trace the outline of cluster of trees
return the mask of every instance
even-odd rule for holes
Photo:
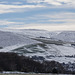
[[[63,66],[65,70],[65,73],[70,74],[70,73],[75,74],[75,63],[67,62],[69,63],[62,63]]]
[[[18,54],[14,53],[0,53],[0,71],[16,71],[25,72],[29,72],[42,73],[65,73],[66,72],[63,67],[62,64],[59,63],[54,61],[43,61],[42,63],[34,60],[31,58],[23,56],[19,56]]]

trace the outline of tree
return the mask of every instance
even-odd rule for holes
[[[58,70],[55,68],[53,68],[52,73],[58,73]]]

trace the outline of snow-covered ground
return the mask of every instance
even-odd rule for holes
[[[66,46],[62,45],[64,46],[59,45],[49,44],[45,44],[45,46],[41,46],[40,44],[38,45],[30,46],[26,47],[16,50],[14,50],[14,52],[21,53],[27,56],[31,56],[29,57],[35,56],[40,57],[40,56],[45,58],[45,60],[53,60],[57,61],[61,63],[66,62],[64,63],[73,62],[71,63],[75,62],[75,57],[65,57],[68,56],[74,56],[75,54],[75,48],[74,48],[70,46]]]
[[[3,30],[5,31],[1,30],[0,33],[0,47],[3,47],[3,49],[0,49],[0,52],[13,52],[20,53],[24,55],[32,57],[33,56],[41,56],[45,58],[45,60],[50,60],[48,61],[53,60],[63,63],[62,62],[68,63],[69,62],[73,62],[71,63],[75,62],[75,48],[74,44],[73,46],[72,43],[75,44],[75,33],[74,31],[70,31],[56,32],[51,32],[43,30],[29,29],[25,29],[23,30]],[[53,41],[53,44],[50,44],[51,40]],[[36,40],[36,38],[39,39],[41,40]],[[44,40],[47,42],[43,42]],[[42,39],[43,41],[41,41]],[[72,57],[73,55],[74,57]]]
[[[13,71],[4,71],[0,73],[5,74],[28,74],[24,72]]]
[[[64,41],[69,42],[75,42],[75,31],[63,31],[58,34],[50,37],[52,38]]]
[[[37,43],[41,43],[35,40],[33,40],[26,36],[16,33],[3,31],[0,31],[0,47],[2,47],[2,49],[0,49],[0,53],[2,51],[6,52],[13,49],[24,46],[25,45],[33,44]]]
[[[4,30],[0,29],[1,31],[12,32],[20,34],[25,35],[31,38],[32,37],[34,38],[38,37],[43,38],[41,37],[46,38],[50,38],[54,40],[60,40],[68,42],[75,42],[75,31],[60,31],[52,32],[44,30],[32,29],[6,29]]]

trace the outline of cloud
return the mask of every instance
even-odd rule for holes
[[[5,20],[0,20],[0,26],[3,25],[7,25],[7,26],[11,25],[9,26],[14,25],[16,25],[25,24],[21,22],[16,22]]]
[[[44,7],[46,6],[38,5],[10,5],[0,4],[0,14],[13,12],[21,12],[25,11],[25,9],[31,8],[29,9],[33,8],[37,8]],[[22,9],[23,9],[23,10],[22,11]]]
[[[9,2],[3,1],[1,1],[0,4],[5,4]]]
[[[27,0],[28,3],[45,3],[55,5],[61,5],[61,3],[53,0]]]
[[[56,5],[63,5],[61,3],[55,0],[45,0],[43,1],[49,4]]]
[[[31,17],[21,19],[23,18],[19,18],[19,20],[22,19],[20,20],[25,20],[26,23],[28,19],[29,23],[28,24],[24,23],[20,25],[14,25],[16,26],[11,25],[8,27],[7,28],[12,29],[16,28],[14,29],[43,29],[51,31],[57,31],[64,30],[68,30],[75,31],[75,13],[69,12],[61,12],[58,14],[57,15],[58,11],[57,13],[48,14],[36,15],[35,15]],[[60,22],[65,22],[63,23],[58,23]],[[34,22],[31,22],[32,19]],[[42,22],[41,23],[41,21],[42,21]],[[51,22],[53,23],[50,23]],[[57,22],[57,23],[56,24],[56,22]]]
[[[12,9],[17,8],[32,8],[41,7],[45,7],[41,5],[8,5],[0,4],[0,9],[9,9],[14,8]]]
[[[56,0],[59,2],[63,2],[67,4],[74,4],[75,2],[75,0]]]
[[[68,31],[75,31],[75,25],[71,24],[71,26],[69,23],[67,27],[67,24],[62,25],[61,23],[61,25],[57,24],[51,24],[53,25],[47,24],[27,24],[27,26],[25,25],[21,25],[15,26],[17,25],[13,26],[6,27],[9,29],[42,29],[52,31],[65,31],[63,30]]]
[[[9,20],[9,24],[8,27],[5,28],[14,29],[43,29],[51,31],[55,31],[66,30],[71,30],[71,31],[75,30],[75,13],[69,12],[61,12],[58,14],[57,15],[58,11],[57,13],[53,12],[55,13],[47,14],[48,13],[40,15],[39,13],[39,15],[35,15],[31,17],[30,15],[28,18],[16,18],[16,20],[21,20],[25,21],[22,23],[18,22],[13,22],[13,24],[11,20],[11,23]],[[26,22],[29,21],[29,22],[27,25]],[[65,22],[63,23],[58,23],[60,22]],[[5,23],[4,21],[3,23]],[[20,23],[20,25],[18,24]],[[53,23],[50,23],[51,22]]]
[[[75,0],[25,0],[29,3],[42,3],[47,4],[56,5],[57,6],[66,4],[67,5],[75,5]]]
[[[1,28],[3,24],[3,26],[7,25],[8,28],[30,28],[34,29],[32,28],[38,29],[36,28],[40,29],[53,30],[67,30],[65,29],[69,30],[73,30],[71,29],[75,30],[75,9],[74,11],[75,7],[75,0],[15,0],[11,1],[7,0],[7,3],[5,0],[2,2],[0,2],[0,15],[2,18],[2,20],[0,20],[0,24]],[[14,13],[13,14],[9,14],[10,13]],[[8,13],[8,14],[4,14],[7,13]]]
[[[26,0],[28,4],[29,3],[40,3],[44,1],[45,0]]]
[[[15,5],[22,4],[22,2],[21,2],[12,2],[12,4],[17,4]]]
[[[6,21],[0,20],[0,25],[5,25],[14,24],[16,22],[11,22],[4,20]]]
[[[21,12],[23,12],[29,10],[33,8],[44,8],[42,7],[48,8],[75,8],[75,0],[24,0],[28,3],[33,3],[31,4],[22,5],[22,3],[22,1],[18,2],[20,1],[15,2],[11,2],[11,3],[3,1],[4,2],[0,2],[0,14],[7,13]],[[54,6],[49,6],[49,5],[53,5]],[[17,5],[20,4],[21,4],[21,5]],[[4,3],[4,4],[3,5],[3,3]],[[37,4],[34,4],[35,3]],[[64,3],[66,4],[63,4]],[[11,5],[10,6],[10,4],[11,4]],[[59,6],[60,4],[60,7]],[[29,8],[29,9],[28,10],[28,8]]]
[[[43,23],[47,24],[51,24],[49,25],[54,24],[59,24],[60,22],[60,24],[64,23],[62,24],[68,23],[72,24],[70,23],[75,24],[75,13],[69,12],[53,12],[51,13],[39,14],[28,17],[25,19],[23,19],[27,22],[28,21],[30,23],[37,23],[42,24],[40,23],[45,24]],[[68,25],[69,24],[67,24],[67,25]]]

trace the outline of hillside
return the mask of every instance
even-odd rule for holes
[[[68,42],[75,42],[75,31],[64,31],[62,32],[61,32],[58,34],[51,37],[58,40],[60,40]]]
[[[5,31],[0,31],[0,48],[3,48],[1,49],[0,49],[0,53],[2,51],[6,52],[7,51],[9,51],[13,49],[27,45],[31,44],[40,43],[38,41],[30,39],[29,37],[16,33]],[[8,49],[9,50],[7,50],[7,49]]]
[[[14,31],[12,30],[0,31],[0,35],[1,47],[3,47],[3,49],[0,49],[0,52],[15,52],[19,54],[33,58],[35,60],[41,61],[43,60],[47,60],[49,61],[54,60],[61,63],[65,62],[66,63],[70,62],[73,63],[75,62],[75,44],[74,40],[75,42],[74,36],[75,38],[75,32],[70,31],[60,32],[51,32],[43,30],[27,29],[23,29],[25,30],[14,30]]]

